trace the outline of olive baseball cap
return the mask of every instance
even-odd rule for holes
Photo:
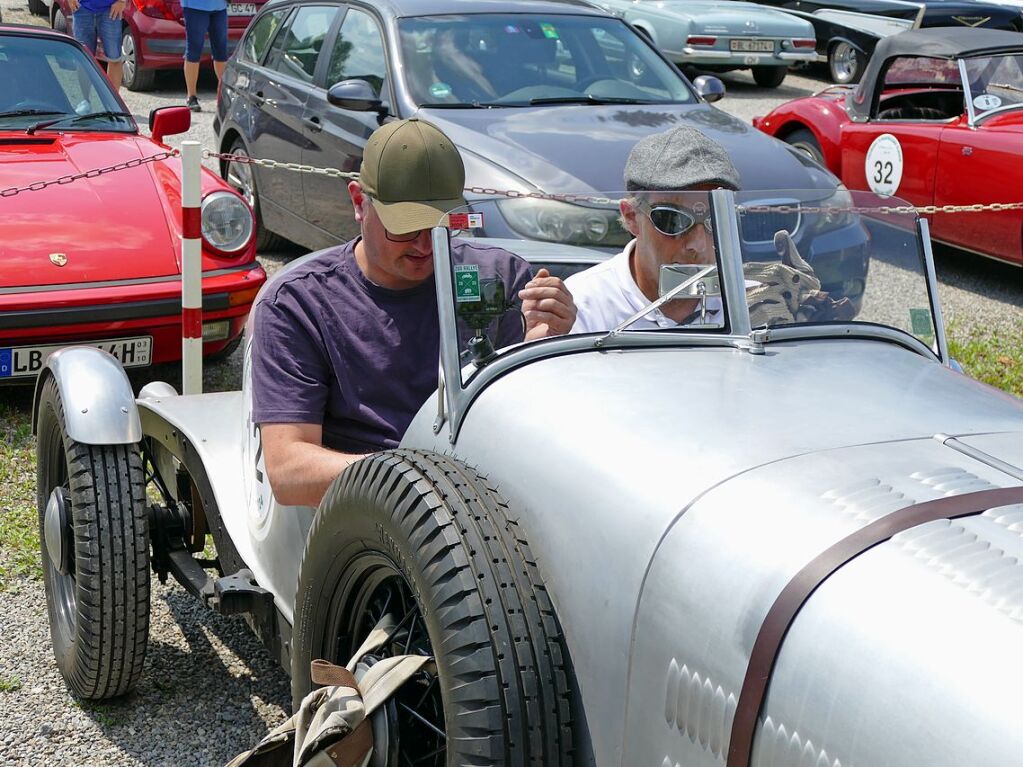
[[[425,120],[410,118],[385,124],[372,133],[365,147],[359,181],[362,188],[372,198],[372,203],[385,228],[393,234],[405,234],[439,225],[447,212],[465,204],[462,194],[465,181],[464,165],[456,147],[440,129]]]

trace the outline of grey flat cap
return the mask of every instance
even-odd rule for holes
[[[624,172],[624,179],[627,191],[664,191],[681,190],[701,185],[709,185],[736,190],[740,188],[739,174],[724,148],[695,128],[683,125],[665,132],[645,137],[634,146],[627,159]]]

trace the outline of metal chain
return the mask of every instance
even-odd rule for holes
[[[827,214],[852,213],[907,214],[967,213],[989,211],[1023,210],[1023,202],[960,205],[890,206],[836,206],[740,205],[736,209],[739,215],[758,213],[823,213]],[[180,150],[172,149],[157,154],[75,174],[66,175],[49,181],[39,181],[25,186],[0,189],[0,198],[11,197],[26,191],[39,191],[50,186],[67,184],[85,178],[93,178],[106,174],[172,158],[180,155]],[[349,180],[359,180],[359,173],[342,171],[336,168],[314,166],[211,151],[203,149],[202,158],[220,159],[232,163],[255,165],[272,169],[281,169]],[[548,193],[540,191],[500,190],[486,187],[464,187],[464,192],[486,196],[500,196],[515,199],[540,199],[576,203],[583,202],[598,205],[617,205],[618,199],[601,196],[565,193]]]
[[[94,178],[106,174],[168,159],[179,155],[179,150],[171,150],[149,156],[130,160],[110,166],[67,175],[48,181],[38,181],[22,187],[10,187],[0,190],[0,198],[12,197],[22,192],[31,191],[39,191],[50,186],[68,184],[84,178]]]
[[[336,168],[311,166],[298,163],[283,162],[267,159],[254,158],[246,155],[238,155],[227,153],[220,153],[209,150],[203,150],[203,157],[220,159],[233,163],[259,166],[274,169],[281,169],[330,177],[352,180],[358,180],[359,176],[358,172],[345,172]]]

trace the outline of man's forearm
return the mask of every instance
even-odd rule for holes
[[[331,482],[351,463],[359,459],[362,455],[342,453],[319,445],[299,443],[288,447],[278,464],[271,468],[269,461],[267,467],[271,485],[278,503],[288,505],[318,506]]]

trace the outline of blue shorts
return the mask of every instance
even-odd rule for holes
[[[227,26],[228,28],[227,10],[209,11],[183,7],[183,11],[186,33],[186,45],[185,60],[194,63],[199,62],[202,54],[204,38],[208,32],[213,61],[222,62],[227,60],[228,53]]]
[[[72,16],[73,36],[96,56],[97,50],[97,40],[101,41],[103,46],[104,60],[111,62],[119,62],[122,58],[121,50],[122,28],[122,18],[110,19],[109,14],[109,8],[99,11],[93,11],[80,7]]]

